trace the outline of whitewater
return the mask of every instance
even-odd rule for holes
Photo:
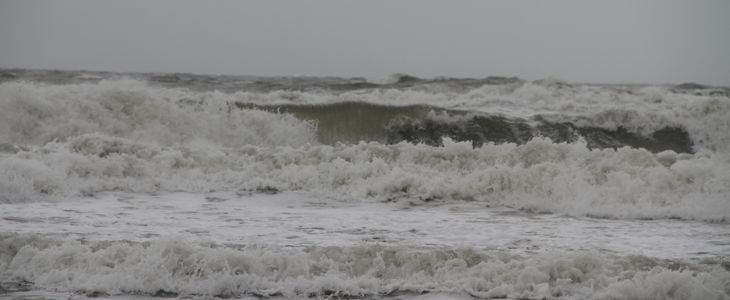
[[[412,299],[730,299],[730,88],[697,85],[608,85],[569,83],[554,79],[530,81],[508,77],[424,79],[402,74],[383,80],[327,77],[273,77],[0,69],[0,299],[53,299],[84,298],[145,299],[151,297],[273,299],[325,298]]]

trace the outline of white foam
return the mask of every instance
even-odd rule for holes
[[[314,124],[298,120],[289,115],[237,109],[222,93],[198,93],[177,89],[152,88],[140,82],[131,80],[100,81],[100,83],[57,86],[17,82],[0,84],[0,141],[20,145],[42,145],[54,141],[63,141],[79,135],[95,133],[162,145],[185,144],[201,140],[220,146],[233,147],[250,144],[261,145],[299,145],[316,142]]]
[[[5,187],[0,194],[4,202],[22,202],[51,197],[75,197],[113,190],[136,192],[182,191],[207,192],[211,190],[253,192],[266,189],[313,192],[347,201],[408,201],[415,202],[464,200],[538,211],[617,218],[676,218],[718,221],[730,221],[730,175],[727,155],[709,153],[687,157],[668,165],[666,153],[654,154],[644,150],[632,148],[589,150],[583,142],[568,144],[537,138],[523,145],[507,144],[472,147],[470,143],[445,140],[443,148],[425,145],[364,143],[356,145],[284,147],[248,146],[234,149],[218,147],[206,143],[172,147],[163,147],[97,134],[72,137],[66,143],[52,143],[32,151],[20,152],[1,161],[9,167],[0,170],[0,184]]]
[[[46,202],[6,204],[0,212],[0,228],[7,232],[48,236],[71,236],[94,241],[112,240],[145,241],[163,236],[174,236],[214,241],[225,244],[257,244],[262,243],[291,246],[348,246],[364,242],[375,242],[384,246],[402,246],[424,248],[444,248],[470,245],[517,254],[530,254],[554,251],[597,251],[630,255],[644,255],[660,259],[710,259],[730,254],[730,246],[726,242],[730,224],[669,220],[617,220],[562,216],[553,214],[532,214],[496,206],[490,207],[478,202],[457,202],[418,206],[375,203],[345,203],[302,192],[284,192],[273,195],[263,194],[243,195],[225,192],[205,193],[161,193],[153,195],[110,192],[95,197],[50,203]]]
[[[590,252],[566,253],[551,253],[528,256],[513,255],[470,248],[420,250],[411,248],[370,245],[339,247],[282,248],[277,246],[251,245],[234,247],[212,244],[199,244],[177,239],[165,239],[143,244],[126,242],[81,243],[73,241],[51,242],[31,237],[5,236],[0,241],[2,279],[6,281],[30,281],[38,288],[63,291],[98,292],[112,294],[141,294],[153,295],[161,291],[182,295],[199,295],[236,297],[244,295],[281,296],[296,298],[329,294],[344,296],[372,296],[402,293],[440,292],[471,295],[476,297],[547,298],[553,297],[576,298],[597,297],[603,299],[720,299],[729,296],[725,286],[730,277],[730,273],[720,267],[703,266],[679,261],[667,263],[644,257],[612,257]],[[679,270],[673,269],[672,264],[683,265]]]

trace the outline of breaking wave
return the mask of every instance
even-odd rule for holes
[[[237,102],[236,106],[243,109],[254,109],[280,113],[290,113],[300,119],[314,121],[318,126],[317,135],[320,142],[332,145],[339,143],[356,143],[360,141],[374,141],[393,144],[403,141],[414,143],[423,143],[434,146],[442,146],[442,138],[447,137],[457,141],[468,141],[477,147],[487,143],[524,143],[535,137],[546,137],[556,142],[574,142],[582,138],[587,141],[589,148],[617,148],[628,146],[646,149],[653,152],[669,150],[682,153],[693,153],[693,145],[686,131],[680,127],[665,127],[645,135],[628,131],[622,127],[607,129],[599,127],[580,127],[570,122],[555,123],[543,120],[543,116],[537,116],[530,119],[510,118],[498,115],[451,110],[425,105],[390,106],[360,102],[342,102],[330,104],[304,105],[259,105]]]
[[[477,201],[534,211],[613,218],[676,218],[727,222],[730,218],[730,101],[725,94],[691,93],[666,87],[581,86],[552,81],[531,82],[509,81],[452,87],[448,80],[427,83],[399,79],[391,89],[239,92],[228,93],[152,86],[139,80],[124,79],[57,85],[13,81],[0,84],[0,203],[58,200],[116,190],[135,192],[234,190],[243,193],[286,191],[307,191],[344,201],[403,201],[417,203],[454,200]]]
[[[373,245],[294,248],[260,245],[243,246],[193,243],[179,240],[166,239],[143,243],[125,242],[96,242],[60,241],[30,236],[7,235],[0,237],[0,279],[6,288],[28,285],[61,291],[80,292],[93,296],[132,294],[163,296],[203,296],[236,297],[251,295],[262,297],[282,296],[291,298],[314,297],[333,297],[340,298],[392,296],[402,294],[440,293],[465,294],[480,298],[510,298],[531,299],[556,297],[578,299],[723,299],[730,295],[727,283],[730,279],[730,272],[717,263],[701,264],[683,261],[668,261],[639,256],[611,256],[590,252],[566,253],[559,252],[523,256],[471,248],[441,249],[419,249]]]
[[[162,145],[174,145],[204,142],[221,147],[237,147],[245,145],[289,145],[293,146],[316,142],[314,131],[315,125],[310,122],[303,121],[286,114],[273,114],[255,110],[241,110],[231,106],[220,93],[203,94],[191,99],[188,93],[182,90],[154,89],[139,81],[123,80],[119,81],[103,81],[98,84],[66,85],[62,86],[45,86],[32,83],[7,83],[0,85],[0,139],[6,148],[13,146],[36,146],[54,142],[62,142],[74,137],[94,133]]]
[[[475,148],[469,142],[456,142],[446,139],[442,148],[406,142],[390,145],[370,143],[289,147],[244,146],[232,149],[215,148],[206,143],[172,147],[153,145],[100,134],[88,134],[71,138],[65,142],[50,143],[39,148],[7,156],[0,163],[0,201],[5,202],[22,202],[61,198],[65,196],[92,196],[98,192],[117,190],[134,192],[234,190],[243,193],[262,191],[302,190],[334,196],[341,200],[410,201],[415,203],[455,200],[478,201],[530,210],[578,215],[625,218],[676,218],[721,221],[730,220],[730,179],[727,156],[679,154],[671,151],[654,154],[645,150],[629,148],[590,150],[585,142],[555,143],[548,139],[536,138],[524,144],[490,144]]]

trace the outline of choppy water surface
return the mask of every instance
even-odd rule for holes
[[[423,79],[402,75],[381,81],[347,78],[220,76],[12,70],[0,70],[0,293],[2,298],[143,297],[319,297],[402,298],[727,299],[730,295],[730,103],[728,89],[687,84],[673,86],[587,85],[548,80],[530,82],[515,78],[453,79]]]

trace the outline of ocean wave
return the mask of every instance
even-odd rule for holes
[[[120,241],[84,242],[15,235],[0,236],[0,280],[7,285],[24,282],[36,288],[101,295],[138,294],[164,296],[203,296],[236,297],[251,295],[264,297],[281,296],[293,298],[314,297],[371,297],[438,292],[469,295],[479,298],[491,298],[642,299],[722,299],[730,296],[727,284],[730,280],[730,272],[717,261],[706,261],[701,264],[679,260],[668,261],[639,256],[613,256],[592,252],[559,252],[530,255],[518,255],[472,248],[422,249],[394,246],[364,245],[295,248],[261,245],[223,245],[212,243],[194,243],[183,240],[165,239],[142,243]]]
[[[101,132],[120,137],[151,140],[164,143],[183,142],[198,138],[211,140],[215,143],[297,145],[320,142],[327,143],[368,141],[391,142],[387,134],[371,136],[372,131],[382,131],[393,118],[401,115],[422,123],[429,112],[454,116],[470,115],[472,125],[484,119],[500,118],[537,127],[541,124],[568,127],[591,142],[590,134],[602,131],[610,136],[631,134],[631,139],[653,140],[655,132],[670,129],[687,135],[676,144],[655,146],[657,151],[668,150],[683,152],[704,150],[730,152],[730,99],[726,94],[689,92],[712,90],[679,88],[664,86],[614,86],[574,85],[552,80],[530,82],[505,80],[473,85],[466,89],[443,88],[451,79],[433,80],[434,84],[421,84],[405,88],[379,88],[341,91],[329,89],[300,90],[285,88],[264,91],[248,90],[244,84],[237,90],[227,92],[158,87],[134,79],[114,79],[72,84],[53,85],[13,81],[0,84],[0,126],[0,136],[4,143],[42,143],[84,133]],[[308,78],[299,84],[317,85],[317,78]],[[553,130],[532,133],[548,136],[557,141],[557,135],[550,135]],[[284,114],[262,114],[259,110],[289,112]],[[630,144],[621,139],[618,145],[643,146],[647,143]],[[480,138],[475,134],[462,134],[463,138]],[[447,132],[427,132],[432,136]],[[451,139],[462,140],[457,133]],[[335,80],[322,78],[323,83]],[[672,133],[670,140],[680,136]],[[313,123],[321,126],[317,131]]]
[[[327,298],[410,296],[425,292],[481,298],[654,299],[730,299],[730,274],[721,231],[730,217],[730,90],[691,84],[652,86],[573,84],[554,79],[531,81],[503,77],[426,79],[399,73],[383,83],[354,78],[219,76],[184,74],[123,74],[96,72],[0,70],[0,204],[9,210],[4,222],[20,231],[0,234],[0,294],[25,287],[100,296],[108,295]],[[402,232],[362,231],[360,227],[402,212],[424,220],[424,213],[486,207],[496,214],[484,215],[480,209],[471,213],[482,221],[504,213],[520,216],[510,222],[545,218],[571,228],[587,222],[595,228],[569,238],[570,247],[551,247],[552,233],[518,251],[509,243],[493,248],[472,238],[470,247],[453,248],[460,238],[437,243],[389,238]],[[651,243],[630,249],[653,232],[628,237],[637,240],[620,247],[594,246],[613,239],[597,239],[580,248],[571,246],[583,236],[619,228],[628,233],[649,223],[592,219],[695,219],[706,224],[666,220],[652,223],[649,229],[677,223],[684,235],[700,235],[698,239],[672,240],[676,231],[667,228],[668,243]],[[228,234],[241,237],[235,230],[219,235],[196,227],[228,213],[236,200],[252,200],[237,211],[253,215],[256,209],[267,212],[251,218],[261,227],[291,221],[277,236],[259,236],[253,226],[248,234],[256,239],[228,239]],[[298,227],[307,214],[290,214],[299,207],[315,216],[340,211],[338,218],[352,222],[339,241],[323,229],[313,247],[305,238],[288,235],[288,228],[310,232]],[[216,242],[187,241],[182,237],[154,238],[170,231],[145,221],[130,225],[125,234],[116,235],[117,220],[154,218],[171,209],[196,223],[183,231],[191,237],[218,238]],[[680,251],[644,250],[655,245],[677,245],[702,241]],[[443,218],[437,225],[449,229],[438,234],[453,236],[455,224]],[[363,209],[363,223],[353,219],[350,209]],[[239,219],[214,226],[248,226]],[[670,259],[626,255],[629,251],[648,254]],[[66,210],[70,205],[88,205],[92,209]],[[155,232],[128,234],[140,226]],[[711,227],[711,234],[697,234],[702,226]],[[534,213],[546,213],[590,218],[568,218]],[[461,213],[448,216],[469,223]],[[275,215],[286,207],[286,219]],[[277,244],[244,244],[266,240]],[[544,246],[545,251],[533,251],[532,245]],[[594,249],[598,252],[572,251],[567,249]],[[436,233],[422,238],[440,239]]]
[[[365,92],[317,93],[291,91],[222,93],[155,87],[139,81],[126,79],[63,85],[52,85],[13,81],[0,84],[0,203],[12,203],[55,200],[115,190],[137,192],[226,190],[244,193],[284,191],[305,191],[334,197],[342,201],[478,201],[532,211],[614,218],[676,218],[727,222],[730,218],[730,150],[730,100],[725,96],[678,93],[663,87],[622,88],[572,85],[554,81],[486,85],[461,93],[400,89],[378,89]],[[371,135],[376,142],[358,142],[359,137]]]
[[[513,119],[560,124],[568,123],[578,128],[593,128],[615,131],[623,130],[640,136],[649,137],[655,132],[667,128],[679,128],[687,132],[694,148],[725,152],[730,151],[730,123],[730,98],[723,94],[689,94],[659,86],[637,87],[592,86],[584,85],[561,85],[525,82],[520,84],[498,85],[485,85],[465,91],[454,92],[448,89],[379,89],[338,93],[324,92],[278,91],[263,93],[239,91],[231,94],[232,101],[246,105],[276,108],[286,108],[294,112],[316,109],[317,105],[328,105],[348,103],[364,103],[392,107],[410,107],[419,111],[425,106],[438,112],[443,110],[481,113]]]
[[[224,99],[224,95],[219,93],[199,94],[181,90],[151,88],[142,82],[131,80],[103,81],[97,84],[63,85],[42,85],[31,83],[0,83],[0,143],[21,146],[43,145],[56,141],[65,141],[70,138],[91,133],[101,133],[111,136],[164,145],[186,144],[202,141],[223,147],[234,147],[246,145],[300,145],[317,142],[315,132],[316,124],[298,119],[286,114],[274,114],[261,111],[237,109]]]
[[[669,150],[682,153],[694,153],[693,144],[688,133],[681,127],[667,127],[644,134],[633,133],[622,127],[608,129],[587,125],[582,127],[570,122],[551,122],[541,115],[529,119],[511,118],[499,115],[446,109],[426,105],[390,106],[360,102],[343,102],[328,104],[304,105],[260,105],[237,102],[236,107],[243,109],[251,109],[282,113],[289,113],[300,119],[316,122],[318,140],[323,143],[333,145],[337,143],[356,143],[360,141],[374,141],[393,144],[403,141],[441,146],[443,137],[447,137],[457,141],[468,141],[477,147],[486,143],[524,143],[535,137],[546,137],[556,142],[574,142],[581,138],[585,140],[590,148],[619,148],[625,146],[646,149],[653,152]]]
[[[206,192],[214,190],[244,193],[287,191],[306,191],[336,198],[342,201],[403,201],[415,204],[434,201],[479,201],[492,205],[501,205],[533,211],[615,218],[677,218],[727,222],[730,218],[730,188],[729,156],[712,153],[683,154],[667,151],[655,154],[642,149],[589,149],[583,140],[572,143],[556,143],[544,138],[536,138],[522,145],[512,143],[474,147],[468,142],[455,142],[445,138],[443,147],[406,143],[390,145],[375,143],[268,147],[251,145],[235,148],[221,148],[204,142],[182,146],[160,146],[99,134],[88,134],[3,157],[0,161],[0,201],[8,203],[60,199],[67,197],[90,196],[103,191],[153,192],[166,191]]]

